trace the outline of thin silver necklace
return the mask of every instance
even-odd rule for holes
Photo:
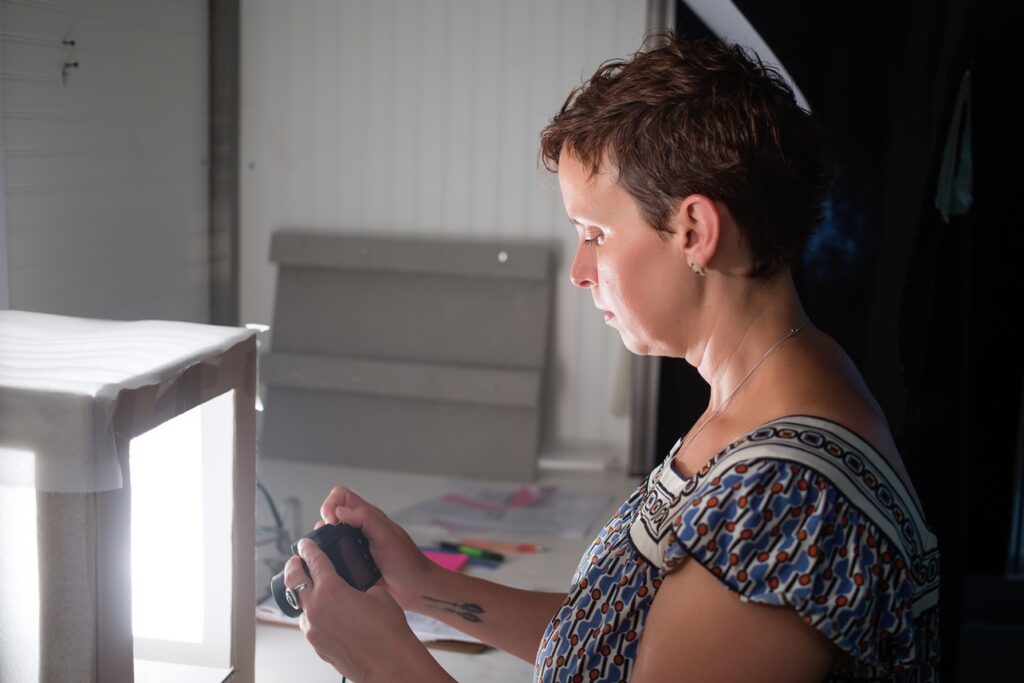
[[[791,328],[789,332],[773,345],[740,381],[723,401],[711,414],[700,427],[692,436],[688,436],[685,441],[680,443],[678,448],[673,455],[673,458],[678,457],[683,451],[703,430],[724,408],[736,393],[765,360],[769,355],[785,342],[800,332],[811,321],[807,320],[801,325],[795,328]]]

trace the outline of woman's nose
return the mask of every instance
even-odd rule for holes
[[[585,288],[593,287],[596,281],[596,270],[594,264],[593,249],[587,247],[581,243],[577,248],[573,262],[570,271],[570,278],[573,284],[578,287]]]

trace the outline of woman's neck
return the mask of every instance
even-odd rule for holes
[[[703,313],[694,327],[701,334],[697,340],[691,339],[686,358],[709,384],[711,389],[709,411],[719,410],[745,380],[771,360],[785,344],[778,345],[794,330],[808,321],[795,288],[790,271],[786,269],[767,281],[709,273],[702,304]]]

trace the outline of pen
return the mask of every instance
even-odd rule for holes
[[[471,546],[456,543],[444,542],[438,542],[439,547],[445,550],[462,553],[471,557],[496,562],[501,562],[505,559],[502,554]]]
[[[507,542],[479,539],[467,539],[461,539],[460,543],[470,546],[500,552],[536,553],[545,552],[549,549],[541,544],[527,543]]]

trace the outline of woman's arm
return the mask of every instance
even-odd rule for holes
[[[562,593],[548,593],[515,589],[482,579],[461,574],[438,567],[420,587],[419,594],[414,603],[405,608],[439,620],[486,643],[532,663],[535,659],[540,642],[548,623],[563,603],[566,595]]]
[[[691,559],[666,576],[650,610],[643,633],[632,681],[637,683],[678,681],[727,683],[751,681],[789,683],[817,683],[822,681],[840,653],[839,649],[821,633],[803,621],[794,609],[743,602],[699,563]]]
[[[443,569],[427,559],[404,530],[378,509],[347,488],[335,486],[321,507],[321,516],[326,523],[343,522],[361,529],[369,541],[371,553],[383,577],[380,584],[402,608],[433,617],[478,639],[533,663],[545,628],[565,599],[565,594],[535,592],[510,588],[492,582]]]

